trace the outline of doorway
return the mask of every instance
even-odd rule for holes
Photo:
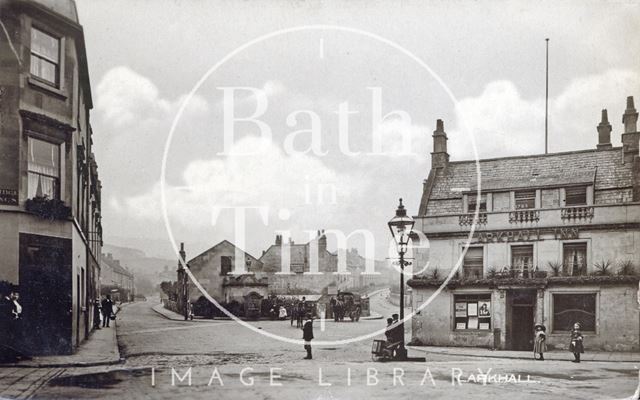
[[[20,298],[23,309],[21,324],[22,336],[19,346],[26,354],[37,355],[68,354],[72,352],[72,327],[73,319],[71,245],[71,240],[30,234],[20,234],[20,249],[19,270]]]
[[[508,337],[507,339],[508,349],[515,350],[529,351],[533,349],[533,333],[535,312],[536,296],[536,290],[521,289],[507,291],[508,309],[508,317],[507,321],[508,329]]]

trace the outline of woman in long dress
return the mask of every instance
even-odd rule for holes
[[[543,353],[546,352],[546,327],[541,324],[536,324],[534,330],[535,328],[534,347],[533,351],[534,353],[534,359],[539,360],[544,360],[544,356]],[[536,358],[536,354],[540,354],[540,358]]]

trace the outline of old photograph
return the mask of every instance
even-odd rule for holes
[[[542,1],[494,0],[0,0],[0,399],[426,399],[640,399],[640,0]]]

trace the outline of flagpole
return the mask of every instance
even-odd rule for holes
[[[548,152],[548,76],[549,64],[548,62],[549,58],[549,38],[546,38],[546,78],[545,109],[545,154],[549,153]]]

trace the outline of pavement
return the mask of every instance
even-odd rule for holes
[[[117,364],[121,362],[116,333],[117,318],[113,322],[112,320],[109,328],[103,328],[92,331],[88,339],[81,343],[79,347],[75,353],[70,355],[36,356],[28,360],[24,360],[14,363],[6,363],[0,364],[0,367],[33,368],[53,368],[82,367]]]
[[[461,357],[471,357],[533,360],[533,353],[528,351],[491,350],[486,348],[464,347],[447,347],[425,346],[407,346],[409,349],[430,354]],[[598,351],[588,352],[588,351],[581,355],[581,361],[631,362],[636,363],[640,362],[640,352],[606,352]],[[554,350],[543,353],[546,361],[568,361],[573,360],[573,355],[567,351]]]

